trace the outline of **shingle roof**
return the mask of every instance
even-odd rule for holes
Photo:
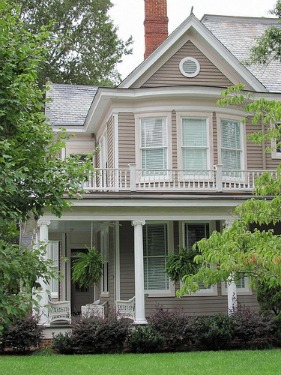
[[[68,84],[55,84],[51,83],[49,92],[47,90],[47,98],[52,100],[46,104],[45,114],[53,126],[83,126],[86,116],[97,90],[97,86],[70,85]]]
[[[205,15],[201,21],[224,46],[241,62],[245,65],[245,61],[249,58],[251,49],[256,42],[258,37],[262,35],[267,27],[272,26],[281,26],[277,19],[273,18],[238,17],[211,15]],[[277,61],[272,61],[268,64],[262,65],[246,65],[250,72],[271,92],[281,92],[281,74],[276,74],[277,71],[281,73],[281,63]]]

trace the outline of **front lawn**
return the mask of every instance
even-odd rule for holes
[[[0,371],[1,375],[71,375],[104,375],[108,374],[119,375],[161,375],[180,375],[184,374],[193,375],[201,375],[205,374],[212,375],[274,375],[280,373],[281,365],[281,351],[277,349],[273,350],[202,352],[180,353],[146,354],[100,355],[72,355],[66,356],[62,355],[42,356],[35,355],[27,356],[0,356]]]

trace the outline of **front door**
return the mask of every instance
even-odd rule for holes
[[[81,311],[81,306],[91,303],[93,303],[95,299],[95,288],[93,287],[80,287],[78,283],[72,281],[71,288],[71,310],[74,314],[76,313],[80,313]],[[71,271],[72,269],[73,263],[75,259],[75,256],[77,252],[83,252],[88,251],[85,249],[72,249],[71,252]]]

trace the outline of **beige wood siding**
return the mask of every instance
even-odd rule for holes
[[[157,306],[159,306],[165,309],[182,309],[184,313],[193,316],[211,315],[219,313],[227,313],[228,309],[227,304],[227,296],[222,296],[218,285],[218,296],[189,296],[180,298],[174,297],[151,298],[146,296],[145,303],[145,307],[146,317],[150,316],[154,313]],[[257,302],[256,296],[254,294],[249,296],[238,296],[238,302],[257,311],[259,310],[259,306]]]
[[[65,145],[66,152],[66,156],[68,156],[72,154],[79,154],[84,155],[93,153],[95,149],[95,142],[91,134],[76,134],[72,137],[70,137],[70,139],[66,141],[66,147]]]
[[[107,123],[107,143],[108,161],[108,168],[114,168],[114,124],[113,117],[112,115],[110,119]]]
[[[109,239],[108,243],[109,247],[108,256],[109,267],[108,272],[108,283],[109,297],[105,300],[107,300],[109,305],[113,306],[114,305],[115,295],[115,282],[114,284],[115,276],[115,228],[113,227],[109,227]]]
[[[185,85],[197,85],[204,86],[227,87],[231,86],[233,84],[202,52],[191,42],[189,41],[156,72],[141,86],[144,87],[174,86]],[[188,78],[182,75],[179,70],[179,64],[181,60],[188,56],[197,59],[200,64],[200,72],[195,78]]]
[[[135,119],[133,113],[119,113],[118,119],[119,119],[118,123],[119,155],[119,168],[128,168],[128,163],[135,163]]]
[[[99,168],[100,166],[100,150],[96,152],[95,157],[95,167]],[[97,145],[99,149],[100,146],[101,145]]]
[[[261,130],[261,125],[253,125],[251,119],[252,118],[247,118],[246,125],[247,147],[247,169],[263,169],[263,153],[262,146],[258,144],[254,144],[249,138],[250,134]]]
[[[120,222],[120,250],[120,293],[121,299],[128,299],[134,296],[135,294],[134,266],[134,229],[130,222]]]

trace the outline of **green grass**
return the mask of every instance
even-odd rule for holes
[[[194,375],[201,375],[205,374],[210,375],[273,375],[281,373],[281,350],[257,350],[255,351],[234,351],[212,352],[173,353],[157,354],[140,354],[136,355],[132,354],[116,355],[81,355],[65,356],[61,355],[43,356],[0,356],[0,371],[1,375],[79,375],[105,375],[109,374],[116,375],[179,375],[183,374]]]

